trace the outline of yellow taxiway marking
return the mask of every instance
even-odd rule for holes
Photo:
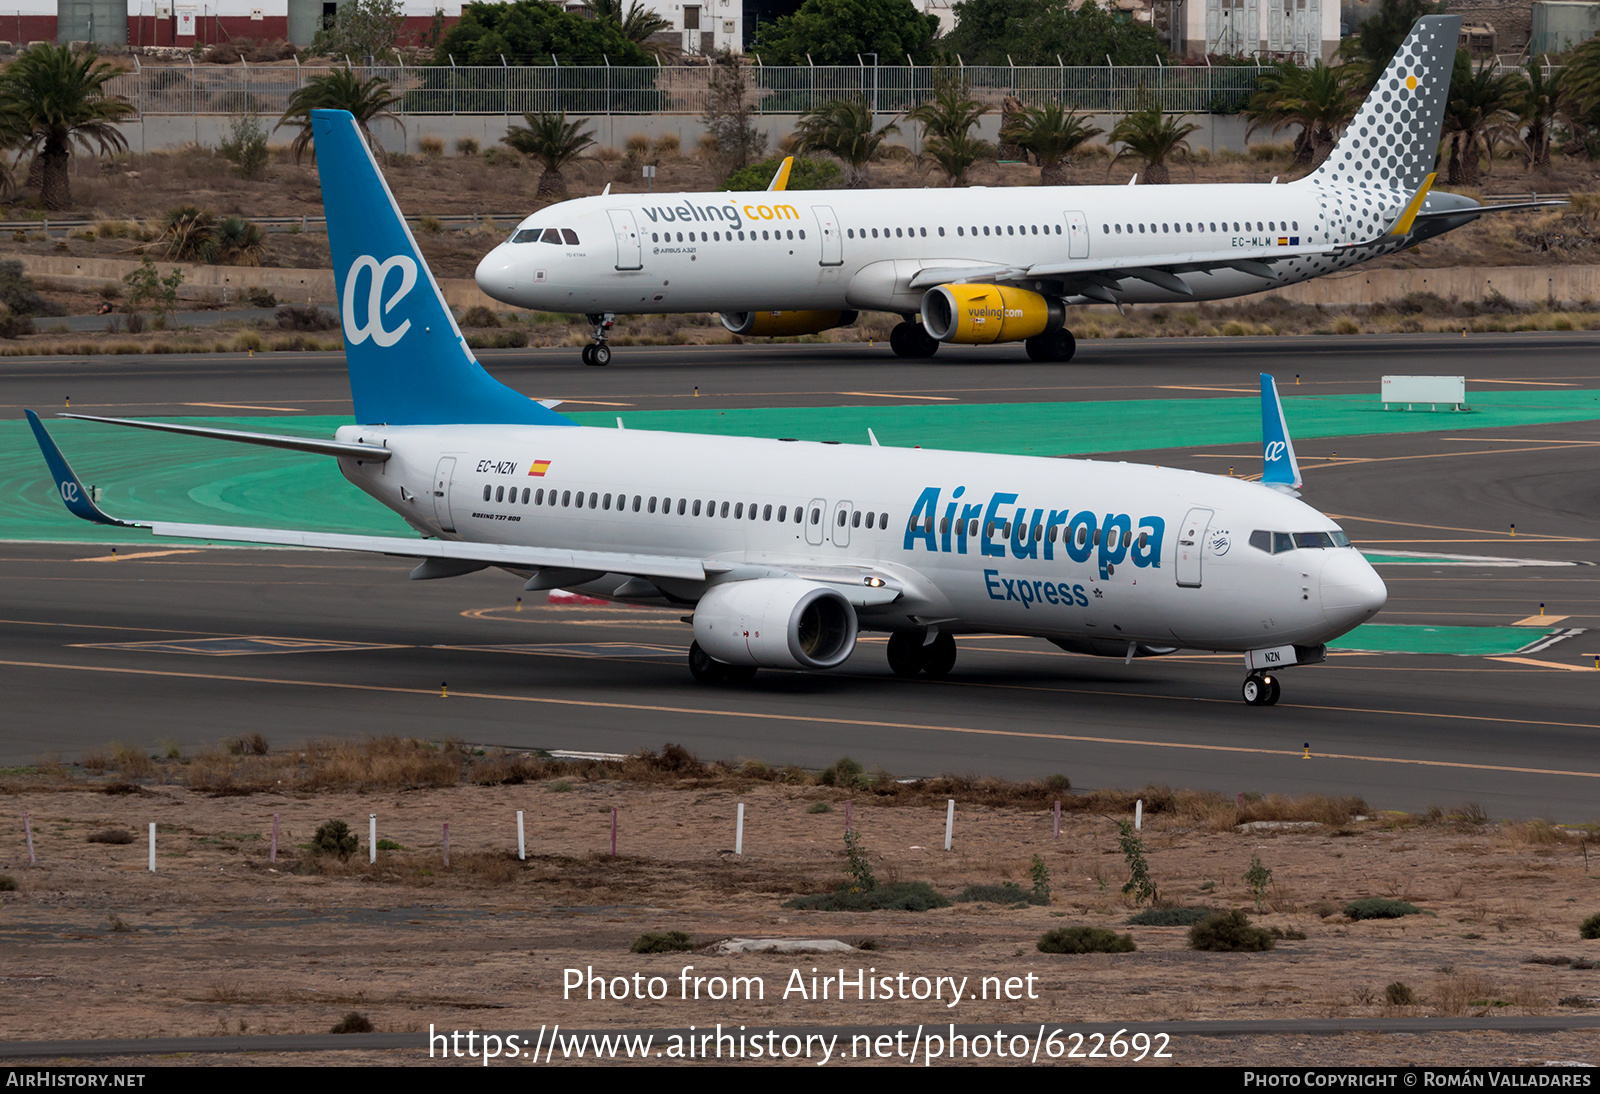
[[[1181,385],[1151,385],[1157,390],[1203,391],[1254,394],[1257,389],[1249,388],[1217,386]]]
[[[1569,615],[1534,615],[1517,620],[1511,625],[1518,626],[1541,626],[1547,624],[1552,624],[1569,618]]]
[[[80,562],[113,562],[198,553],[200,549],[168,549],[133,553],[113,554],[76,559]]]
[[[571,699],[546,696],[457,691],[450,698],[510,702],[594,710],[599,709],[800,724],[861,727],[1176,750],[1300,758],[1301,750],[1163,741],[809,715]],[[39,670],[54,669],[76,674],[93,672],[122,675],[315,688],[423,697],[439,702],[439,692],[434,689],[242,675],[4,660],[0,666]],[[1600,772],[1369,755],[1322,752],[1317,759],[1600,779]],[[1286,708],[1365,714],[1600,730],[1600,725],[1594,724],[1363,708],[1317,707],[1283,704]],[[1076,689],[1022,689],[1058,691],[1112,697],[1237,704],[1238,700],[1211,699]],[[970,683],[959,686],[984,687],[989,685]]]
[[[1437,439],[1444,441],[1453,441],[1479,443],[1514,443],[1571,446],[1577,447],[1598,445],[1600,441],[1554,438],[1522,438],[1445,436]]]
[[[273,411],[296,413],[304,413],[303,408],[292,408],[244,404],[234,404],[210,402],[185,402],[177,405],[193,407],[228,409],[243,409]]]
[[[1575,387],[1579,385],[1574,383],[1562,382],[1507,379],[1469,378],[1469,382],[1476,383],[1489,383],[1523,385]]]
[[[835,393],[841,395],[893,399],[912,399],[934,401],[955,401],[953,397],[943,396],[859,391],[843,391]]]
[[[553,397],[559,406],[570,403],[575,404],[615,407],[627,407],[636,406],[634,402],[604,401],[588,399]]]
[[[1514,537],[1508,531],[1504,531],[1452,526],[1439,526],[1406,521],[1387,520],[1351,514],[1329,514],[1329,518],[1338,521],[1352,521],[1406,528],[1459,532],[1502,539],[1516,538],[1544,542],[1590,542],[1586,538],[1560,536],[1523,532]],[[1452,542],[1449,540],[1426,541],[1427,542]],[[1473,542],[1468,539],[1459,542]]]
[[[1498,661],[1533,666],[1544,669],[1556,669],[1586,672],[1596,672],[1595,667],[1588,665],[1570,665],[1522,657],[1506,656],[1495,656],[1488,659]]]

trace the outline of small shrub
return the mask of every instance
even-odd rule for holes
[[[431,159],[442,157],[445,149],[445,141],[441,138],[430,136],[423,136],[419,138],[418,145],[421,154]]]
[[[372,1023],[366,1016],[358,1012],[352,1011],[346,1014],[330,1029],[330,1033],[337,1034],[368,1033],[373,1031]]]
[[[465,156],[473,156],[478,154],[480,150],[480,142],[474,138],[468,137],[464,137],[457,140],[455,144],[455,149],[458,155]]]
[[[1041,898],[1038,894],[1023,889],[1015,882],[1003,882],[999,884],[984,884],[970,885],[954,898],[957,903],[977,902],[1010,905],[1032,904],[1039,905],[1047,905],[1049,901],[1048,893]]]
[[[1113,953],[1135,952],[1137,948],[1130,934],[1118,935],[1115,931],[1104,928],[1088,926],[1072,926],[1052,929],[1041,936],[1035,945],[1040,952],[1059,954]]]
[[[1057,773],[1049,775],[1045,778],[1044,783],[1045,787],[1051,790],[1062,791],[1067,791],[1071,789],[1071,785],[1070,778],[1063,774]]]
[[[228,136],[221,141],[220,148],[225,158],[236,167],[241,178],[255,180],[265,179],[269,160],[268,135],[261,123],[252,115],[240,115],[231,121]]]
[[[844,788],[852,788],[861,784],[864,768],[860,763],[847,756],[840,758],[832,765],[821,773],[819,780],[823,785]]]
[[[1580,926],[1580,938],[1587,939],[1595,939],[1600,938],[1600,912],[1597,912],[1584,920]]]
[[[334,330],[338,325],[337,318],[325,310],[311,306],[282,305],[276,309],[275,318],[278,327],[284,330],[306,332]]]
[[[10,875],[4,874],[0,874],[0,891],[17,891],[17,886],[16,880]]]
[[[654,153],[659,157],[676,156],[681,150],[681,141],[678,135],[669,133],[657,138],[654,144]]]
[[[1391,1006],[1409,1006],[1415,1004],[1415,995],[1411,988],[1403,982],[1396,981],[1389,984],[1385,989],[1385,1001]]]
[[[1252,926],[1245,912],[1236,910],[1214,913],[1194,925],[1189,931],[1189,944],[1193,949],[1216,952],[1256,952],[1274,949],[1275,941],[1269,931]]]
[[[419,229],[426,233],[436,235],[442,233],[444,229],[443,223],[436,217],[429,215],[424,215],[419,217],[418,222]]]
[[[1420,909],[1406,901],[1384,898],[1367,898],[1346,903],[1343,908],[1344,915],[1353,920],[1376,919],[1391,919],[1420,913]]]
[[[404,849],[402,845],[396,841],[384,838],[380,838],[377,843],[377,850],[382,851],[399,851]]]
[[[844,837],[847,868],[851,876],[851,881],[848,887],[849,891],[856,893],[869,891],[877,887],[877,882],[865,853],[860,846],[860,839],[858,831],[852,828],[846,830]]]
[[[492,310],[482,305],[475,305],[467,310],[461,317],[462,326],[480,328],[497,328],[501,326],[500,320]]]
[[[1272,876],[1272,871],[1263,865],[1258,855],[1252,854],[1250,866],[1243,876],[1259,912],[1263,907]]]
[[[1158,898],[1158,890],[1150,878],[1142,841],[1135,833],[1131,822],[1122,821],[1118,823],[1120,834],[1119,843],[1130,871],[1130,877],[1121,890],[1125,895],[1132,895],[1136,904],[1141,904],[1147,901],[1154,903]]]
[[[812,803],[806,810],[808,814],[823,814],[832,812],[832,807],[830,803],[826,801],[818,801]]]
[[[1041,856],[1034,854],[1030,870],[1033,883],[1030,896],[1033,903],[1049,905],[1051,896],[1049,871]]]
[[[639,936],[630,947],[631,953],[659,953],[692,951],[694,947],[689,934],[679,931],[648,932]]]
[[[233,755],[243,755],[262,756],[267,755],[269,748],[264,736],[258,732],[252,732],[247,734],[242,734],[227,741],[227,751]]]
[[[799,897],[785,903],[785,907],[806,910],[842,911],[897,910],[908,911],[922,911],[949,906],[950,902],[924,881],[895,883],[862,892],[852,892],[845,886],[832,893]]]
[[[343,820],[331,820],[319,826],[313,838],[311,849],[315,854],[337,854],[342,860],[347,859],[357,851],[359,845],[358,838]]]
[[[1152,908],[1139,912],[1125,921],[1126,925],[1161,927],[1189,927],[1216,913],[1216,909],[1203,906],[1170,906]]]
[[[276,296],[271,290],[258,286],[247,288],[244,293],[244,299],[250,306],[262,308],[276,307],[278,302]]]
[[[87,842],[117,845],[126,845],[134,842],[134,835],[126,830],[108,828],[91,833],[87,838]]]

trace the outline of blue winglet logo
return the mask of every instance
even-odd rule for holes
[[[1274,379],[1270,374],[1260,374],[1260,381],[1263,448],[1263,484],[1293,492],[1302,485],[1301,476]]]
[[[129,527],[137,526],[108,517],[97,507],[58,447],[43,426],[36,413],[29,409],[25,413],[51,473],[54,485],[63,502],[72,514],[84,520],[107,525]]]

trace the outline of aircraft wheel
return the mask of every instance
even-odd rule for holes
[[[1267,693],[1263,704],[1269,706],[1277,704],[1281,691],[1279,679],[1273,676],[1269,676],[1265,678],[1268,686]]]
[[[894,632],[890,636],[887,646],[887,654],[889,666],[896,675],[906,677],[916,676],[923,668],[919,635],[905,632]]]
[[[712,658],[699,646],[698,642],[693,642],[689,650],[688,657],[689,670],[694,679],[703,684],[714,684],[726,681],[729,677],[729,671],[731,667]]]
[[[1242,696],[1247,705],[1268,705],[1268,696],[1271,690],[1270,678],[1255,674],[1250,674],[1246,679],[1242,687]]]
[[[924,358],[931,358],[937,353],[941,344],[939,340],[935,338],[920,324],[913,324],[917,340],[916,345],[917,351],[916,356]]]
[[[908,321],[902,321],[891,330],[890,339],[890,347],[897,357],[913,357],[922,356],[919,337],[920,327],[915,323]]]
[[[609,364],[612,354],[608,345],[604,343],[597,343],[590,346],[586,355],[585,364],[602,367]]]
[[[919,651],[921,658],[923,671],[930,677],[941,678],[949,674],[953,668],[957,657],[957,648],[954,638],[950,634],[941,632],[931,644],[920,647]]]
[[[1052,336],[1055,341],[1054,349],[1055,353],[1054,360],[1063,363],[1069,362],[1075,356],[1076,342],[1074,335],[1068,330],[1063,328]]]
[[[594,344],[590,343],[583,346],[581,352],[582,363],[587,366],[593,365],[592,352],[594,348]]]
[[[1075,353],[1075,338],[1066,328],[1025,339],[1025,347],[1030,359],[1039,362],[1047,362],[1051,361],[1064,363],[1071,360]]]

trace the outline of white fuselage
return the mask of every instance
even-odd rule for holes
[[[847,571],[882,575],[904,592],[895,602],[859,610],[864,629],[905,630],[934,625],[951,632],[997,632],[1148,646],[1239,650],[1325,642],[1371,617],[1385,601],[1384,584],[1353,547],[1306,548],[1271,554],[1251,546],[1251,532],[1308,533],[1338,531],[1332,522],[1301,502],[1253,482],[1133,464],[561,426],[344,426],[338,439],[383,444],[394,453],[385,464],[340,460],[343,474],[425,534],[464,541],[717,560],[730,568],[704,581],[654,580],[660,594],[619,593],[621,598],[692,605],[712,583],[757,577]],[[628,581],[624,575],[604,575],[581,586],[594,595],[611,596]]]
[[[1017,271],[1048,264],[1054,272],[1037,280],[1037,290],[1085,303],[1072,267],[1079,262],[1100,288],[1125,304],[1220,299],[1294,283],[1347,267],[1415,241],[1382,235],[1411,195],[1399,190],[1351,187],[1311,178],[1292,184],[1227,184],[1150,187],[1106,186],[802,191],[599,196],[558,203],[529,217],[479,264],[476,281],[491,297],[521,307],[577,313],[648,313],[785,310],[876,310],[910,314],[918,310],[928,284],[910,282],[922,270],[976,270],[1004,266]],[[1145,258],[1189,287],[1189,293],[1103,267],[1109,262],[1135,265]],[[1289,256],[1299,249],[1353,245],[1381,241],[1335,254]],[[1217,265],[1232,254],[1244,261],[1241,269]],[[1187,256],[1207,269],[1186,269]]]

